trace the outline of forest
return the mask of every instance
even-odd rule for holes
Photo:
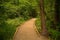
[[[35,22],[36,27],[39,33],[41,33],[41,35],[47,36],[49,36],[50,40],[60,40],[60,0],[0,0],[0,40],[13,40],[13,37],[17,27],[24,23],[26,21],[30,19],[35,18],[37,19]],[[49,35],[47,35],[47,34],[48,34]]]

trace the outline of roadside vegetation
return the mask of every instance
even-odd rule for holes
[[[46,28],[48,32],[49,36],[51,39],[49,40],[60,40],[60,6],[59,8],[60,4],[59,6],[60,2],[59,0],[44,0],[44,5],[43,3],[44,7],[44,10],[42,10],[46,12],[44,14],[45,16]],[[38,15],[40,15],[37,19],[35,25],[36,23],[36,27],[40,34],[42,28],[41,27],[41,14]],[[43,16],[42,15],[42,17],[43,17]]]
[[[6,22],[1,25],[0,30],[0,40],[12,40],[13,37],[17,27],[21,25],[25,20],[22,18],[16,18],[14,19],[10,19],[6,20]]]
[[[36,20],[36,25],[37,27],[36,27],[39,32],[41,31],[41,29],[44,30],[42,29],[43,27],[47,29],[49,35],[53,40],[60,40],[59,36],[60,37],[60,1],[59,0],[0,0],[0,40],[12,40],[13,36],[15,32],[17,27],[23,23],[27,20],[32,18],[37,18],[37,20]],[[41,22],[43,24],[45,23],[46,25],[43,25],[41,26]],[[45,19],[47,19],[45,20]],[[42,2],[41,1],[42,1]],[[44,19],[44,20],[43,20]],[[43,21],[42,20],[43,20]],[[44,22],[43,21],[44,21]],[[46,22],[46,23],[45,22]],[[44,31],[45,31],[45,30]]]
[[[38,15],[38,11],[37,13],[38,9],[38,4],[37,6],[38,2],[37,4],[36,0],[0,0],[0,40],[12,40],[17,27],[19,26],[27,20],[35,17]],[[36,11],[36,9],[37,9],[37,10]]]

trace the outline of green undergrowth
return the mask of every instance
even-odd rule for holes
[[[39,33],[41,30],[41,21],[38,17],[37,20],[35,22],[36,27]]]
[[[49,27],[52,25],[50,21],[47,20],[46,23],[46,27],[48,30],[49,35],[50,39],[51,40],[60,40],[60,32],[52,28]],[[38,17],[35,23],[36,25],[36,27],[37,29],[40,34],[41,28],[41,21]]]
[[[12,40],[17,27],[23,23],[24,22],[25,22],[24,18],[19,17],[19,18],[12,19],[8,19],[6,22],[1,25],[3,27],[0,27],[0,33],[1,31],[0,36],[0,40]]]

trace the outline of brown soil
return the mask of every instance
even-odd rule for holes
[[[49,39],[45,37],[40,35],[36,32],[35,21],[37,19],[34,18],[26,22],[18,28],[17,29],[17,30],[14,36],[13,40],[47,40]]]

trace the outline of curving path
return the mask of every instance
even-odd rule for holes
[[[47,40],[49,39],[40,35],[38,35],[38,33],[36,31],[35,24],[35,20],[37,19],[34,18],[30,20],[25,22],[25,23],[18,28],[17,29],[17,30],[14,36],[13,40]]]

